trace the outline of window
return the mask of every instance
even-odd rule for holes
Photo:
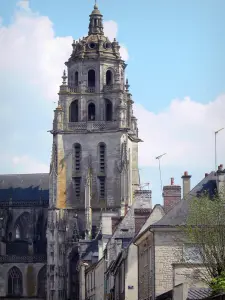
[[[95,87],[95,71],[93,70],[89,70],[88,73],[88,87]]]
[[[105,115],[106,121],[112,121],[112,103],[111,101],[106,99],[105,102]]]
[[[111,85],[113,83],[112,80],[112,72],[109,70],[107,70],[106,75],[106,85]]]
[[[47,270],[46,269],[46,264],[45,266],[41,268],[38,274],[38,297],[42,298],[46,298],[47,292],[47,279],[46,277],[47,273],[46,275]]]
[[[91,103],[88,105],[88,121],[95,121],[95,104]]]
[[[78,100],[75,100],[71,103],[70,108],[70,122],[78,122]]]
[[[195,245],[191,244],[185,244],[183,247],[183,260],[188,263],[202,263],[202,258],[200,252],[200,246]]]
[[[99,162],[100,172],[104,173],[105,171],[105,151],[106,153],[105,148],[106,148],[105,144],[101,143],[99,146]]]
[[[13,296],[22,296],[23,291],[22,278],[22,274],[20,270],[16,267],[14,267],[10,269],[8,275],[8,295]]]
[[[77,88],[78,84],[78,72],[76,70],[75,75],[75,85]]]
[[[99,177],[99,190],[100,194],[99,192],[100,199],[104,199],[105,197],[105,177]]]
[[[27,212],[25,212],[18,218],[15,224],[15,238],[18,239],[28,239],[30,235],[30,225],[31,221],[30,218],[30,214]]]
[[[80,199],[80,191],[81,179],[82,178],[78,177],[74,179],[75,189],[75,195],[76,199]]]
[[[74,168],[76,172],[80,171],[81,159],[81,145],[77,143],[74,146]]]

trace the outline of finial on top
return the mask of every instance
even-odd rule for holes
[[[94,9],[98,9],[97,2],[97,0],[95,0],[95,2]]]
[[[66,85],[66,81],[67,77],[66,75],[66,71],[64,70],[63,72],[63,76],[62,77],[63,81],[62,84],[65,85]]]

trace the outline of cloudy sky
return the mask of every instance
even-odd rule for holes
[[[153,193],[153,203],[161,203],[161,198],[158,166],[155,157],[166,152],[161,162],[163,184],[169,184],[171,176],[175,178],[175,183],[181,184],[181,174],[187,170],[192,176],[192,186],[202,179],[205,173],[214,169],[214,131],[225,126],[225,0],[191,0],[187,1],[173,0],[112,1],[106,0],[98,0],[99,7],[104,16],[105,32],[111,39],[116,36],[121,45],[121,54],[128,64],[127,75],[135,103],[135,113],[139,120],[140,136],[144,141],[140,146],[140,170],[142,183],[150,182]],[[0,99],[1,103],[0,116],[1,139],[0,148],[0,173],[48,172],[51,147],[51,136],[48,132],[52,125],[53,110],[58,99],[57,94],[65,61],[70,57],[72,40],[87,35],[89,15],[92,10],[94,0],[65,0],[61,1],[49,0],[32,0],[28,1],[0,0]],[[218,135],[218,164],[225,162],[225,130]]]

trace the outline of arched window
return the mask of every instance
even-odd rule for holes
[[[22,275],[21,271],[16,267],[14,267],[10,269],[8,273],[8,295],[13,296],[22,296],[23,292]]]
[[[30,215],[28,212],[26,212],[22,214],[17,220],[14,227],[15,229],[15,238],[18,239],[28,239],[30,235],[30,226],[31,222]]]
[[[105,102],[105,117],[106,121],[112,121],[112,102],[110,100],[106,99]]]
[[[88,120],[91,121],[95,121],[95,104],[91,103],[88,105]]]
[[[80,171],[81,157],[81,145],[77,143],[74,146],[74,167],[76,168],[74,168],[76,172]]]
[[[78,72],[76,70],[75,75],[75,85],[77,88],[78,84]]]
[[[95,87],[95,71],[93,70],[89,70],[88,73],[88,87]]]
[[[113,78],[111,70],[107,70],[106,75],[106,85],[111,85],[113,82]]]
[[[70,108],[70,122],[78,122],[78,100],[75,100],[71,103]]]
[[[105,171],[105,161],[106,151],[106,147],[104,143],[100,143],[99,146],[99,166],[100,172],[104,173]]]
[[[43,298],[45,299],[47,294],[47,273],[46,275],[47,271],[46,266],[47,265],[43,266],[40,270],[38,274],[38,297]]]

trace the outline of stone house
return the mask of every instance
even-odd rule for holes
[[[128,247],[120,252],[112,268],[113,273],[115,278],[115,299],[119,299],[123,300],[124,299],[134,300],[138,299],[138,275],[137,277],[138,271],[138,249],[132,240]],[[164,216],[164,211],[161,205],[155,205],[150,215],[144,224],[139,231],[141,233],[146,228],[150,225],[159,220]]]
[[[105,293],[106,292],[107,299],[112,296],[115,292],[115,287],[114,268],[115,262],[122,250],[127,248],[130,244],[134,237],[146,221],[152,211],[151,205],[151,201],[146,196],[142,197],[139,195],[134,203],[131,207],[126,213],[122,220],[115,226],[115,229],[111,237],[108,242],[104,251],[104,255],[106,263],[106,271],[105,275],[106,287]]]
[[[177,226],[185,225],[188,214],[188,204],[191,199],[207,190],[211,195],[217,188],[216,182],[217,178],[214,172],[206,174],[205,178],[190,191],[190,177],[186,171],[183,177],[183,198],[172,208],[157,222],[151,225],[138,236],[134,243],[138,246],[138,256],[139,270],[138,275],[139,293],[138,300],[151,299],[164,299],[161,295],[172,290],[176,286],[180,284],[187,283],[193,288],[201,288],[205,287],[199,272],[202,268],[199,256],[195,254],[193,245],[187,243]],[[164,202],[165,205],[165,197]]]
[[[93,264],[93,265],[86,269],[85,275],[86,279],[85,281],[86,285],[86,298],[84,299],[91,300],[95,300],[96,298],[95,294],[96,290],[95,285],[95,268],[96,264]]]

